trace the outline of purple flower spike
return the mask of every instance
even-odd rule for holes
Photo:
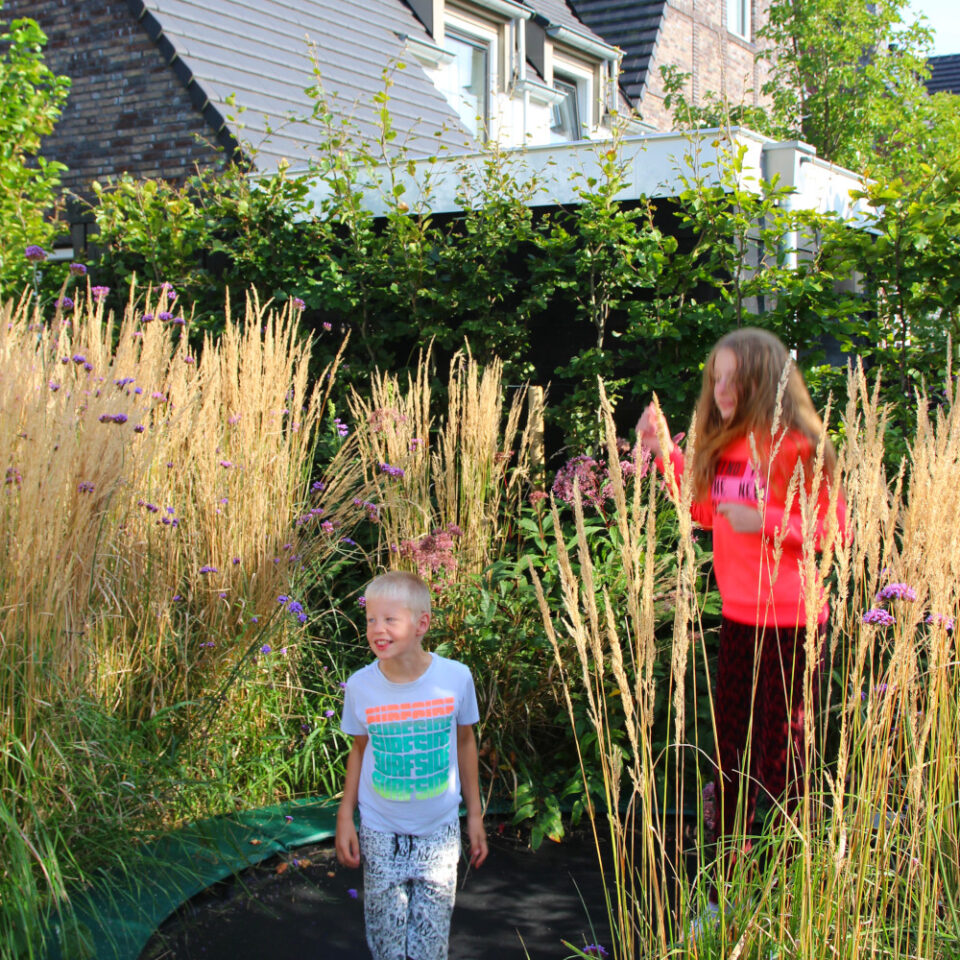
[[[87,268],[83,263],[74,262],[69,265],[69,272],[75,276],[84,276],[87,272]]]
[[[46,260],[48,255],[46,251],[41,247],[37,245],[30,245],[25,248],[24,255],[27,260],[36,263]]]
[[[883,587],[877,595],[877,600],[883,600],[896,599],[910,601],[916,600],[916,593],[915,589],[905,583],[890,583]]]
[[[872,608],[862,615],[862,622],[865,624],[871,624],[881,626],[888,626],[896,623],[894,618],[887,610],[880,608]]]

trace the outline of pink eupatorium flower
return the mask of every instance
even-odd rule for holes
[[[556,497],[569,505],[574,503],[575,484],[578,488],[582,502],[593,505],[597,510],[602,510],[607,494],[605,487],[606,471],[602,463],[587,455],[580,455],[569,460],[558,472],[551,489]]]
[[[418,538],[402,541],[399,548],[400,555],[405,558],[412,559],[416,565],[418,574],[425,580],[430,581],[442,574],[445,579],[450,579],[455,575],[457,567],[457,558],[455,554],[456,539],[463,535],[462,530],[454,524],[448,524],[446,528],[435,528],[431,533]]]

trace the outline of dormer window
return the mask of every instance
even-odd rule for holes
[[[564,98],[552,106],[553,117],[550,130],[552,142],[574,141],[582,138],[583,134],[581,127],[579,98],[580,94],[578,85],[574,79],[565,79],[555,76],[554,87],[558,94],[562,94]]]
[[[483,139],[487,126],[489,113],[488,104],[488,95],[490,84],[490,45],[478,39],[462,35],[448,27],[445,38],[445,48],[454,57],[447,67],[447,88],[444,93],[450,103],[457,111],[463,124],[472,135]]]

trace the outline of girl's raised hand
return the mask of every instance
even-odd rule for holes
[[[659,439],[661,424],[663,433],[669,438],[670,434],[666,420],[664,416],[654,403],[650,403],[645,409],[637,423],[636,428],[637,440],[642,450],[651,452],[653,456],[663,458],[664,454]],[[672,442],[666,453],[667,457],[672,449]]]

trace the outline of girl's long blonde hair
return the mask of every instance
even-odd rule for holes
[[[783,343],[773,333],[757,328],[748,327],[735,330],[723,336],[713,347],[704,367],[702,389],[696,408],[697,442],[693,467],[694,491],[699,500],[709,495],[720,453],[733,441],[753,433],[761,457],[765,459],[771,448],[771,431],[774,421],[781,381],[784,377],[777,430],[793,431],[806,441],[800,444],[801,456],[808,482],[823,423],[814,406],[803,378]],[[714,400],[716,354],[723,348],[731,349],[737,359],[737,405],[729,421],[724,421]],[[829,477],[837,460],[833,447],[827,437],[824,461],[825,471]]]

